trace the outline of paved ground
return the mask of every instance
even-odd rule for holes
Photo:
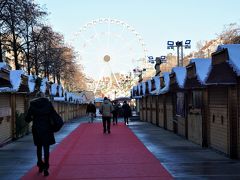
[[[232,160],[219,153],[209,149],[204,149],[197,145],[190,142],[179,136],[148,123],[136,121],[131,121],[129,127],[143,143],[161,162],[164,166],[172,175],[176,179],[240,179],[240,160]],[[1,148],[0,149],[0,180],[13,180],[18,179],[36,164],[35,151],[32,141],[32,136],[28,135],[20,139]],[[58,143],[71,132],[81,123],[87,121],[87,118],[82,118],[65,124],[62,130],[56,134],[56,141]]]

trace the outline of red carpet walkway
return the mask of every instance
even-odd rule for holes
[[[68,180],[73,179],[86,179],[109,180],[149,180],[172,179],[171,175],[167,172],[157,159],[150,153],[131,131],[128,127],[123,124],[119,124],[118,126],[111,126],[111,134],[103,134],[102,129],[102,123],[86,123],[81,125],[61,142],[51,153],[50,158],[50,176],[46,177],[38,173],[37,167],[33,167],[22,179],[27,180],[50,179],[64,179]]]

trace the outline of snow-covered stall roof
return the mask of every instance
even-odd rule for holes
[[[56,96],[57,94],[57,92],[58,84],[55,83],[51,85],[51,90],[50,95]]]
[[[104,100],[104,98],[100,97],[96,98],[95,97],[95,102],[103,102]]]
[[[92,91],[83,91],[79,94],[82,96],[83,102],[84,103],[89,103],[94,101],[95,97],[94,92]]]
[[[160,88],[159,94],[164,94],[168,92],[169,91],[170,81],[170,76],[169,78],[170,73],[166,72],[164,72],[162,76],[164,79],[165,86],[161,89]]]
[[[65,101],[65,97],[54,97],[54,101]]]
[[[9,70],[9,71],[13,69],[5,62],[0,62],[0,69],[3,68]]]
[[[132,90],[135,91],[139,90],[138,89],[138,86],[136,85],[137,86],[133,86]]]
[[[66,92],[65,95],[66,99],[68,102],[77,103],[83,103],[83,100],[81,95],[77,93],[70,92]]]
[[[240,75],[240,44],[227,44],[225,45],[220,45],[217,47],[217,51],[223,50],[225,47],[228,51],[229,59],[228,63],[232,66],[234,70],[237,74],[239,77]]]
[[[131,90],[132,97],[136,96],[134,95],[134,91],[138,90],[137,89],[137,86],[133,86]]]
[[[12,85],[12,91],[16,92],[17,91],[18,91],[21,84],[21,75],[25,73],[24,72],[23,70],[13,70],[11,71],[10,72],[10,81]]]
[[[36,83],[35,84],[36,80],[36,77],[32,75],[28,75],[28,87],[30,92],[34,92]]]
[[[62,97],[63,95],[63,88],[61,84],[59,84],[58,87],[59,96]]]
[[[47,78],[43,78],[41,82],[40,91],[44,93],[46,92],[48,79]]]
[[[184,88],[184,84],[186,79],[186,67],[176,67],[172,68],[172,73],[173,71],[176,75],[176,78],[178,85],[180,88]]]
[[[141,84],[142,86],[142,90],[144,96],[146,93],[146,82],[142,82]]]
[[[141,91],[141,83],[138,83],[138,86],[137,84],[139,95]]]
[[[148,87],[148,92],[151,92],[152,87],[152,83],[150,78],[148,81],[147,79],[147,87],[148,85],[147,89]]]
[[[4,62],[0,62],[0,69],[3,68],[5,68],[6,70],[7,64]]]
[[[140,86],[140,84],[139,84],[135,86],[133,86],[132,91],[132,94],[135,94],[133,93],[134,91],[138,91],[138,90]],[[138,95],[137,95],[133,95],[133,97],[131,98],[138,99],[143,97]],[[139,91],[140,93],[140,90]]]
[[[154,76],[153,78],[155,85],[155,87],[156,89],[150,93],[154,95],[155,93],[155,95],[159,94],[160,88],[160,76]]]
[[[211,59],[209,58],[194,58],[196,59],[192,59],[191,58],[190,63],[195,63],[196,71],[197,78],[201,84],[205,84],[206,81],[211,69]]]

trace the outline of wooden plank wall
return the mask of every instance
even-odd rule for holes
[[[152,123],[151,109],[152,103],[152,96],[146,96],[147,104],[147,109],[146,107],[147,111],[147,121],[151,123]]]
[[[164,128],[164,114],[165,110],[164,107],[165,109],[164,99],[164,95],[160,95],[159,97],[158,95],[158,110],[159,114],[158,112],[159,126],[163,128]]]
[[[177,117],[178,130],[178,134],[181,136],[184,136],[185,138],[185,125],[186,119],[183,117],[179,117],[181,116]]]
[[[12,130],[11,117],[12,119],[11,112],[11,103],[10,94],[0,94],[0,144],[3,143],[4,143],[10,140],[12,136]]]
[[[193,109],[195,110],[190,110],[190,112],[188,114],[188,139],[191,141],[200,145],[202,145],[202,118],[201,109]]]
[[[142,108],[143,120],[143,121],[147,121],[146,115],[147,113],[147,109],[146,111],[147,106],[146,101],[146,97],[143,97],[142,100],[142,104],[143,104]]]
[[[143,98],[137,100],[139,103],[139,108],[140,120],[143,121]]]
[[[16,93],[12,94],[8,93],[1,93],[0,96],[0,146],[9,141],[13,139],[18,138],[25,134],[26,133],[31,131],[31,124],[25,128],[27,127],[26,132],[22,134],[18,132],[16,132],[16,123],[17,125],[16,118],[16,112],[21,113],[25,113],[27,110],[30,102],[30,98],[26,97],[26,94],[20,93]],[[80,105],[76,104],[72,104],[65,102],[53,102],[53,105],[57,112],[61,115],[65,122],[66,122],[75,118],[78,118],[85,115],[86,109],[86,105],[82,104]]]
[[[187,125],[185,119],[186,118],[177,117],[178,128],[177,133],[185,137],[187,129],[187,139],[204,147],[210,147],[226,154],[233,158],[240,158],[240,78],[238,81],[238,85],[214,86],[208,86],[208,88],[202,90],[202,95],[203,104],[201,108],[188,109],[187,120]],[[142,108],[140,108],[141,119],[150,122],[168,130],[173,132],[173,108],[172,93],[156,96],[148,96],[144,97],[139,101]]]
[[[166,99],[166,117],[167,127],[166,125],[167,130],[172,131],[173,131],[173,111],[172,98],[171,94],[166,94],[164,95]]]
[[[209,117],[208,119],[210,123],[210,147],[211,147],[227,154],[229,154],[229,134],[230,136],[229,129],[228,108],[228,89],[226,88],[214,87],[210,87],[209,90]]]
[[[237,85],[232,85],[234,86],[228,86],[228,110],[229,118],[228,116],[229,122],[229,141],[230,147],[229,151],[231,159],[232,158],[237,158],[238,156],[238,132],[238,128],[237,128],[239,124],[238,123],[238,112],[237,108],[238,104],[237,98],[238,99]]]
[[[152,123],[156,125],[157,123],[156,117],[157,119],[156,114],[156,103],[158,98],[156,97],[158,96],[151,96],[152,101],[151,104],[151,111]]]

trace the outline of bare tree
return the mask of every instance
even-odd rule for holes
[[[7,19],[5,18],[4,9],[5,7],[7,2],[6,0],[2,0],[1,2],[0,0],[0,62],[3,62],[3,34],[4,34],[3,30],[5,23],[4,19]]]
[[[231,23],[229,24],[224,26],[224,30],[218,35],[218,38],[222,39],[223,43],[226,44],[231,44],[240,43],[240,28],[238,24],[236,23]]]
[[[18,17],[21,17],[21,11],[22,1],[20,0],[6,0],[7,3],[6,4],[2,10],[2,14],[3,12],[5,15],[3,20],[6,25],[7,25],[8,29],[7,28],[8,32],[10,38],[7,40],[9,40],[8,42],[13,52],[14,59],[15,69],[21,69],[20,64],[18,61],[18,56],[21,48],[19,43],[20,41],[20,32],[22,27],[21,24],[22,19]]]
[[[40,18],[44,17],[47,13],[40,8],[39,5],[36,4],[31,1],[27,0],[23,0],[22,11],[23,12],[21,17],[22,21],[22,24],[24,28],[22,29],[21,33],[23,40],[21,47],[25,55],[25,59],[27,66],[27,71],[29,75],[31,72],[31,66],[33,63],[31,59],[30,58],[30,54],[31,50],[33,47],[33,42],[34,38],[32,36],[34,27],[38,25]]]

